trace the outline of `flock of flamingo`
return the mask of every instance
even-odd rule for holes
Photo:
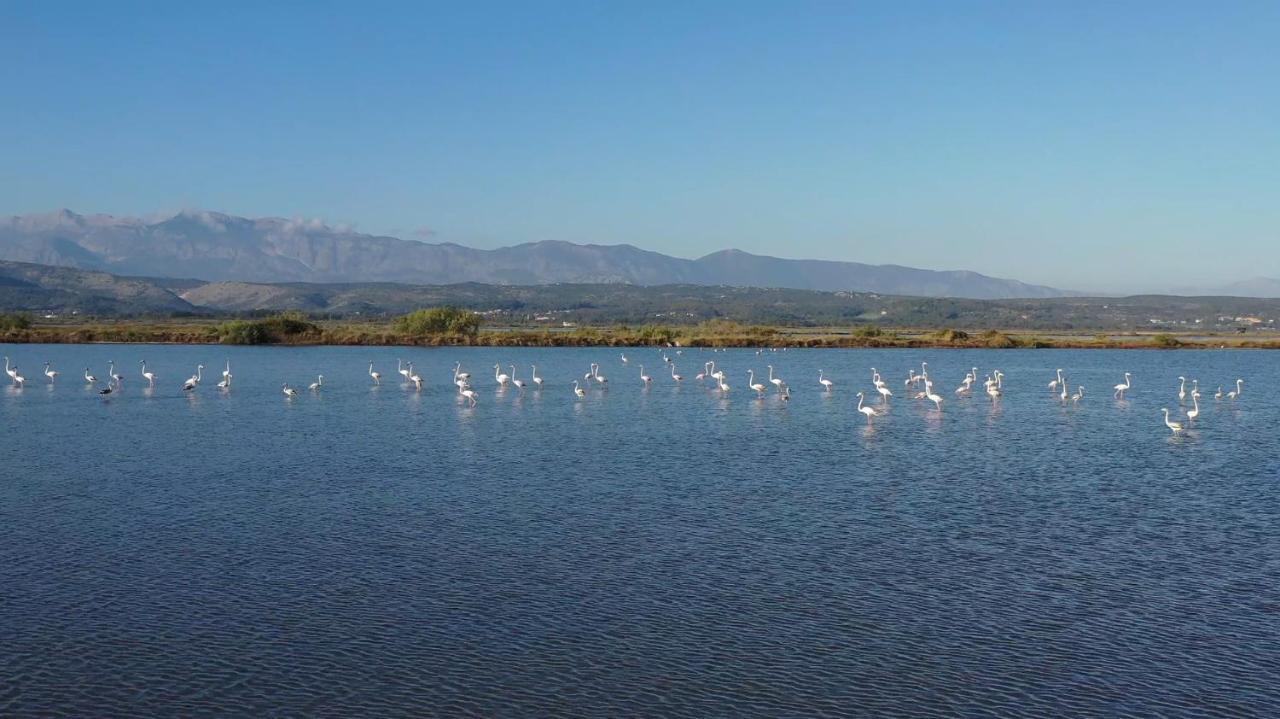
[[[1200,392],[1198,380],[1192,378],[1189,392],[1186,376],[1179,376],[1178,400],[1183,403],[1189,397],[1193,407],[1185,411],[1186,422],[1172,420],[1169,408],[1161,408],[1166,426],[1176,436],[1200,417]],[[935,411],[942,412],[944,397],[936,392],[926,362],[922,362],[920,372],[910,369],[904,382],[905,392],[915,399],[933,402]],[[881,410],[867,403],[864,391],[857,392],[857,411],[871,423],[895,395],[874,366],[871,371],[871,383],[880,399]],[[531,365],[530,382],[517,378],[516,365],[508,365],[509,373],[503,372],[501,364],[494,364],[494,382],[500,388],[513,387],[522,393],[531,385],[536,392],[545,386],[536,365]],[[757,380],[754,368],[747,371],[747,388],[763,398],[771,388],[782,401],[790,401],[790,385],[776,374],[773,365],[767,365],[769,385]],[[592,363],[581,380],[573,379],[573,394],[579,399],[587,397],[588,388],[607,389],[609,380],[601,371],[599,363]],[[83,380],[105,398],[122,388],[125,377],[117,372],[115,362],[110,361],[105,386],[98,388],[99,379],[86,366]],[[1079,385],[1072,394],[1062,369],[1057,369],[1055,378],[1048,383],[1048,389],[1063,403],[1077,404],[1085,398],[1085,388]],[[451,370],[458,395],[471,406],[478,405],[478,395],[472,384],[472,375],[458,361]],[[701,383],[710,383],[717,392],[728,393],[731,389],[726,373],[712,360],[704,363],[703,368],[693,379]],[[997,402],[1004,392],[1004,373],[996,368],[984,377],[983,391]],[[420,392],[425,380],[414,368],[414,364],[397,360],[397,372],[409,386]],[[954,391],[957,396],[972,395],[979,376],[978,368],[973,367]],[[686,379],[677,370],[675,360],[664,350],[658,350],[671,382],[681,383]],[[23,388],[28,380],[6,355],[5,370],[14,387]],[[183,392],[194,392],[204,380],[204,364],[198,364],[195,371],[181,386]],[[1218,387],[1213,399],[1232,401],[1239,399],[1243,391],[1243,379],[1236,379],[1234,389],[1224,394],[1222,386]],[[228,359],[216,388],[230,392],[234,376]],[[1123,400],[1132,386],[1132,375],[1126,371],[1123,382],[1114,386],[1113,397]],[[140,376],[154,389],[158,376],[148,368],[146,360],[140,360]],[[836,384],[819,368],[817,382],[824,394],[833,392]],[[47,361],[42,372],[49,384],[55,383],[60,373]],[[637,378],[643,386],[650,386],[655,380],[640,363]],[[367,372],[373,385],[381,385],[382,375],[370,361]],[[307,388],[316,394],[324,388],[324,375],[319,375]],[[281,392],[290,399],[299,395],[298,390],[284,382]],[[622,353],[621,364],[630,365],[630,360]]]

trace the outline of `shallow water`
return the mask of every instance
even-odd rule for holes
[[[684,351],[676,386],[655,350],[587,349],[224,348],[100,346],[3,346],[29,379],[25,389],[0,389],[0,715],[123,715],[828,716],[879,713],[928,716],[1276,716],[1280,710],[1280,453],[1277,354],[1238,351],[747,351]],[[1177,374],[1201,379],[1204,411],[1192,432],[1172,439],[1158,409],[1178,409]],[[491,367],[498,362],[538,365],[548,384],[541,392],[495,391]],[[1005,371],[1004,399],[956,398],[952,391],[973,365]],[[879,367],[896,396],[870,428],[855,410],[857,388],[872,394],[871,366]],[[790,403],[746,391],[746,370],[772,363],[793,387]],[[901,380],[924,359],[945,398],[942,411],[907,396]],[[87,364],[102,378],[112,357],[128,377],[122,391],[103,401],[79,376]],[[1058,366],[1087,390],[1081,405],[1064,407],[1045,387]],[[474,374],[480,404],[468,409],[449,382],[455,359]],[[611,387],[578,401],[570,386],[599,361]],[[691,379],[712,358],[730,373],[728,398]],[[419,394],[397,381],[395,358],[413,359],[429,385]],[[1247,382],[1239,402],[1214,402],[1213,391],[1240,376]],[[200,361],[213,368],[193,395],[178,389]],[[225,357],[236,375],[231,393],[214,388]],[[144,357],[162,381],[149,393],[137,373]],[[1110,396],[1125,370],[1135,374],[1127,401]],[[46,360],[64,373],[51,388],[38,370]],[[657,382],[646,391],[635,377],[641,359]],[[819,367],[838,383],[829,396],[816,383]],[[314,396],[304,388],[322,371],[327,385]],[[384,374],[382,387],[370,386],[368,360]],[[303,389],[292,401],[279,392],[285,380]]]

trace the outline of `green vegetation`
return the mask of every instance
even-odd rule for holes
[[[1183,346],[1183,342],[1172,335],[1167,333],[1162,333],[1156,335],[1151,338],[1151,343],[1156,347],[1163,349],[1168,349],[1177,348]]]
[[[218,340],[224,344],[258,345],[263,344],[300,343],[310,338],[318,338],[321,334],[320,328],[306,319],[305,315],[295,312],[292,312],[261,320],[235,320],[223,323],[217,327]]]
[[[0,314],[0,332],[6,332],[18,330],[25,330],[31,328],[31,321],[29,317],[23,314]]]
[[[454,307],[437,307],[439,308],[420,309],[397,318],[393,324],[393,328],[398,333],[414,337],[423,337],[437,335],[452,335],[473,337],[478,334],[481,322],[480,318],[477,314]]]

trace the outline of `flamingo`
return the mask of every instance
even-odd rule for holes
[[[204,367],[202,364],[198,364],[196,374],[186,380],[182,387],[182,391],[191,391],[195,389],[202,380],[202,371]]]
[[[670,363],[670,369],[672,380],[678,383],[683,381],[683,376],[676,372],[676,366],[674,363]]]
[[[1085,389],[1083,386],[1079,386],[1076,393],[1071,397],[1071,401],[1077,404],[1084,396]]]
[[[1237,389],[1228,393],[1228,398],[1232,400],[1236,400],[1242,395],[1242,389],[1243,379],[1237,379],[1236,382]]]
[[[471,407],[477,406],[478,401],[476,396],[476,392],[468,387],[469,388],[462,389],[460,393],[462,397],[466,398],[469,402]]]
[[[825,391],[830,392],[835,384],[832,381],[824,377],[824,371],[820,368],[818,381],[820,385],[824,387]]]
[[[1166,407],[1161,410],[1164,414],[1164,422],[1166,425],[1172,432],[1175,436],[1184,430],[1184,426],[1181,422],[1177,422],[1169,420],[1169,411]]]
[[[774,377],[774,368],[772,365],[768,365],[769,373],[769,382],[774,385],[777,390],[780,391],[784,383],[781,377]]]
[[[123,383],[124,377],[116,373],[114,369],[114,361],[110,359],[109,364],[109,376],[113,382],[118,385]]]
[[[372,361],[369,364],[368,373],[375,385],[380,385],[381,374],[373,369],[374,365]]]
[[[700,381],[704,380],[707,376],[710,371],[710,365],[713,364],[709,362],[704,364],[704,370],[695,376],[695,380]]]
[[[602,386],[606,385],[608,381],[607,377],[599,373],[599,364],[593,364],[592,367],[593,374],[593,378],[596,382]]]
[[[909,374],[908,378],[904,382],[904,386],[910,386],[916,384],[918,380],[918,378],[913,368],[909,370]]]
[[[86,367],[84,373],[84,377],[87,383],[92,384],[96,384],[97,380],[95,376],[90,373],[89,368]]]
[[[297,391],[289,386],[286,382],[285,384],[284,382],[282,391],[285,396],[289,398],[293,398],[297,395]]]
[[[413,364],[411,361],[406,372],[406,376],[409,381],[414,384],[417,391],[421,391],[422,387],[422,379],[413,369]]]
[[[44,366],[44,370],[43,372],[52,384],[56,379],[59,373],[51,368],[51,363],[46,362]]]
[[[1198,403],[1198,398],[1193,395],[1192,398],[1194,406],[1192,410],[1187,411],[1186,415],[1189,422],[1193,423],[1200,413],[1200,409]]]
[[[16,376],[16,367],[10,368],[10,360],[8,356],[5,356],[5,371],[8,376],[12,379]]]
[[[12,377],[14,383],[17,387],[22,388],[25,384],[26,378],[22,375],[18,373],[18,368],[16,365],[12,368],[14,369],[14,373]]]
[[[876,387],[876,388],[882,399],[882,402],[887,402],[889,398],[893,396],[893,394],[884,383],[882,383]]]
[[[998,370],[994,371],[995,377],[994,381],[989,375],[986,381],[986,391],[988,395],[994,398],[999,398],[1002,394],[1002,381],[1001,383],[1002,373]]]
[[[1221,386],[1219,386],[1214,396],[1214,400],[1220,400],[1223,398],[1224,394]]]
[[[494,364],[495,380],[500,387],[505,387],[511,378],[506,374],[500,372],[500,364]]]
[[[1131,376],[1129,372],[1124,373],[1125,381],[1123,384],[1118,384],[1114,386],[1115,394],[1115,398],[1123,399],[1126,391],[1128,391],[1131,387]]]
[[[1061,387],[1061,391],[1059,395],[1061,401],[1065,403],[1068,399],[1068,383],[1063,379]]]
[[[582,398],[586,396],[586,391],[579,386],[579,380],[574,379],[574,393],[578,398]]]
[[[1197,399],[1200,398],[1201,394],[1198,388],[1198,379],[1192,379],[1193,386],[1190,394],[1193,399]]]
[[[232,375],[228,374],[223,377],[223,379],[216,384],[216,387],[221,390],[227,390],[231,387],[232,379]]]
[[[460,371],[461,367],[461,363],[457,361],[455,365],[454,372],[455,382],[459,380],[463,380],[464,381],[469,380],[471,376],[470,373],[462,372]]]
[[[104,399],[114,391],[112,383],[108,382],[107,386],[97,392],[99,395],[104,397]]]
[[[933,392],[930,386],[926,386],[925,398],[935,403],[936,409],[940,411],[943,397]]]
[[[721,373],[721,377],[717,380],[718,384],[718,388],[720,392],[724,393],[730,391],[731,387],[725,381],[723,377],[723,373]]]
[[[1051,390],[1055,390],[1058,386],[1064,382],[1062,374],[1063,370],[1059,368],[1056,372],[1058,378],[1048,383],[1048,388]]]
[[[225,360],[225,365],[224,369],[221,374],[222,374],[223,379],[227,386],[231,386],[230,385],[232,378],[232,374],[230,368],[230,364],[229,359]]]
[[[314,392],[318,391],[322,388],[323,384],[323,375],[318,375],[317,381],[310,384],[308,389]]]
[[[515,365],[510,365],[511,374],[511,378],[512,383],[519,391],[523,392],[526,384],[523,380],[516,378],[516,374]]]
[[[652,379],[649,375],[645,374],[644,367],[643,365],[640,365],[640,378],[643,384],[647,385],[651,383]]]
[[[870,424],[873,417],[877,416],[878,412],[873,408],[869,406],[864,406],[864,395],[861,391],[857,393],[858,401],[857,411],[865,415],[867,419],[868,424]]]
[[[142,359],[141,363],[142,367],[141,374],[149,383],[150,388],[155,386],[156,375],[148,370],[146,365],[146,361]]]
[[[532,378],[531,378],[537,389],[541,389],[543,383],[543,379],[537,373],[537,365],[531,365],[532,371]]]
[[[628,364],[629,361],[625,354],[626,353],[620,353],[621,358],[621,362],[624,364]]]
[[[754,380],[754,370],[749,370],[749,380],[748,384],[751,389],[756,391],[758,396],[762,396],[765,390],[765,386],[763,383],[759,383]]]
[[[881,377],[876,368],[873,367],[871,368],[873,385],[877,387],[883,386],[885,384]]]
[[[410,381],[410,375],[412,363],[410,363],[409,368],[405,368],[402,363],[402,360],[398,358],[397,361],[397,372],[401,375],[407,380]]]
[[[1179,376],[1178,379],[1180,382],[1180,388],[1178,393],[1178,397],[1180,401],[1185,400],[1186,394],[1185,388],[1186,380],[1185,376]]]

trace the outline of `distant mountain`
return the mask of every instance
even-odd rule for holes
[[[24,263],[0,262],[0,311],[24,311],[63,314],[77,313],[110,316],[133,315],[165,315],[198,313],[203,311],[177,296],[174,289],[167,288],[152,280],[121,277],[102,272]],[[178,280],[177,285],[186,284]]]
[[[1259,298],[1280,298],[1280,279],[1258,277],[1235,282],[1208,290],[1204,294]]]
[[[361,233],[315,221],[237,217],[219,213],[186,211],[158,220],[60,212],[0,218],[0,259],[71,267],[138,276],[180,276],[212,281],[265,282],[394,282],[426,285],[468,282],[509,285],[568,283],[688,284],[870,292],[931,297],[986,298],[1040,298],[1071,295],[1061,290],[962,271],[933,271],[897,266],[811,260],[788,260],[727,250],[689,261],[624,245],[586,245],[549,241],[482,251],[450,243],[432,244]]]

